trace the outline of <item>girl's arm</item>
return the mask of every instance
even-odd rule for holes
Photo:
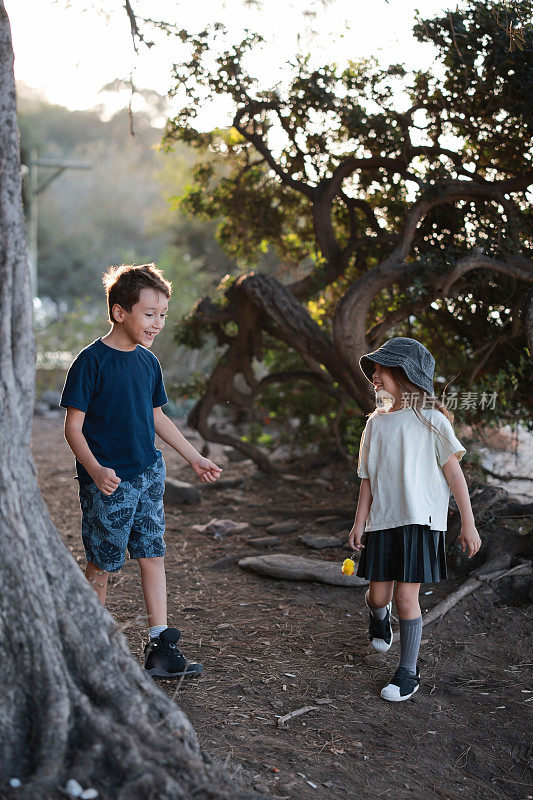
[[[477,553],[481,546],[481,540],[478,532],[476,528],[466,481],[457,457],[454,453],[444,465],[443,469],[447,481],[461,515],[461,532],[458,538],[463,552],[468,552],[468,557],[470,558]]]
[[[369,513],[372,502],[372,498],[370,486],[370,480],[364,477],[361,482],[354,524],[349,535],[349,545],[355,550],[360,550],[365,546],[361,543],[364,532],[365,523]]]
[[[204,483],[213,482],[220,477],[221,470],[218,466],[208,459],[204,458],[194,447],[181,433],[174,424],[164,413],[160,406],[154,409],[154,417],[155,431],[158,436],[180,454],[190,465],[195,473]]]

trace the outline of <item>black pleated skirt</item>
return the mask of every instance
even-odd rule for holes
[[[431,530],[428,525],[414,524],[408,524],[384,530],[365,532],[362,543],[366,546],[362,549],[357,572],[357,576],[376,581],[397,581],[417,583],[435,583],[447,578],[445,551],[445,532]]]

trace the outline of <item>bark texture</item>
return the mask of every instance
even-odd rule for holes
[[[244,798],[220,769],[203,757],[194,732],[183,712],[162,693],[131,656],[124,636],[99,602],[61,540],[51,520],[39,490],[29,448],[33,410],[35,349],[21,190],[21,178],[11,36],[7,14],[0,0],[0,452],[0,642],[0,666],[3,686],[0,695],[0,795],[14,776],[23,782],[16,796],[21,800],[57,798],[69,777],[98,790],[100,798],[162,798]]]

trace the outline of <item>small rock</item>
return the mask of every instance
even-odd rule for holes
[[[269,477],[265,471],[258,469],[249,475],[250,479],[255,480],[263,480]]]
[[[270,792],[270,787],[266,784],[257,783],[253,785],[254,790],[260,793],[267,794],[271,793]]]
[[[328,781],[324,781],[322,785],[327,788],[331,788],[333,785],[333,781],[329,780]]]
[[[192,526],[194,530],[211,535],[213,535],[216,539],[229,534],[240,533],[248,529],[248,523],[242,523],[236,522],[230,519],[221,519],[213,518],[206,524],[197,524]]]
[[[224,450],[230,463],[236,463],[246,461],[250,458],[244,453],[229,446],[225,446]]]
[[[288,520],[284,522],[275,523],[269,526],[265,529],[269,532],[267,533],[276,534],[286,534],[291,533],[297,530],[300,526],[300,522],[296,520]]]
[[[332,529],[332,533],[338,534],[343,533],[345,540],[346,538],[346,532],[350,530],[353,526],[353,520],[347,520],[347,519],[338,522]]]
[[[72,797],[80,797],[83,791],[82,787],[77,780],[73,779],[69,779],[66,785],[65,789],[66,793]]]
[[[300,476],[288,473],[284,473],[281,477],[285,480],[289,482],[302,482],[303,480],[304,479]]]
[[[171,478],[167,477],[165,481],[165,501],[172,504],[196,504],[200,503],[201,493],[199,489],[191,484]]]
[[[243,479],[238,477],[239,478],[219,478],[217,481],[208,483],[202,485],[204,489],[217,489],[222,490],[235,488],[243,484]]]
[[[338,516],[334,515],[329,515],[331,516],[325,516],[319,517],[316,519],[316,523],[321,524],[327,524],[333,522],[338,522],[340,518]]]
[[[9,782],[10,787],[15,788],[19,788],[21,785],[21,781],[17,778],[11,778]]]
[[[82,792],[80,796],[80,800],[96,800],[94,799],[98,797],[98,792],[96,789],[92,788],[87,788]]]
[[[237,493],[231,493],[227,492],[225,498],[230,502],[239,505],[245,503],[249,499],[245,495]]]
[[[256,527],[266,527],[270,525],[274,522],[274,519],[270,517],[258,517],[251,523]]]
[[[34,407],[34,414],[39,416],[43,416],[48,412],[49,408],[48,404],[38,401],[36,401]]]
[[[262,548],[266,548],[275,546],[279,544],[279,537],[275,536],[269,536],[265,537],[259,537],[246,540],[248,545],[257,547]]]
[[[322,549],[332,547],[338,547],[345,544],[345,537],[339,538],[339,537],[317,534],[303,534],[298,537],[300,541],[301,541],[307,546],[314,549]]]
[[[371,653],[366,655],[362,659],[363,663],[372,666],[381,666],[387,663],[387,660],[384,654],[380,653]]]
[[[274,449],[270,454],[270,460],[277,462],[283,462],[290,458],[293,453],[292,445],[286,444],[282,444]]]
[[[46,404],[50,407],[56,409],[60,406],[61,395],[60,393],[52,390],[46,390],[41,394],[40,398],[39,398],[41,402]]]
[[[296,780],[291,782],[278,784],[277,790],[282,793],[291,796],[292,791],[297,784]]]

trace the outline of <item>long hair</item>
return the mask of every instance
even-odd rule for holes
[[[440,412],[453,424],[454,418],[453,413],[448,410],[444,404],[433,395],[426,392],[422,389],[411,382],[401,367],[383,366],[383,368],[397,384],[403,395],[403,402],[408,406],[412,408],[418,419],[440,437],[438,438],[445,439],[451,446],[451,442],[420,412],[423,407],[435,408]]]

